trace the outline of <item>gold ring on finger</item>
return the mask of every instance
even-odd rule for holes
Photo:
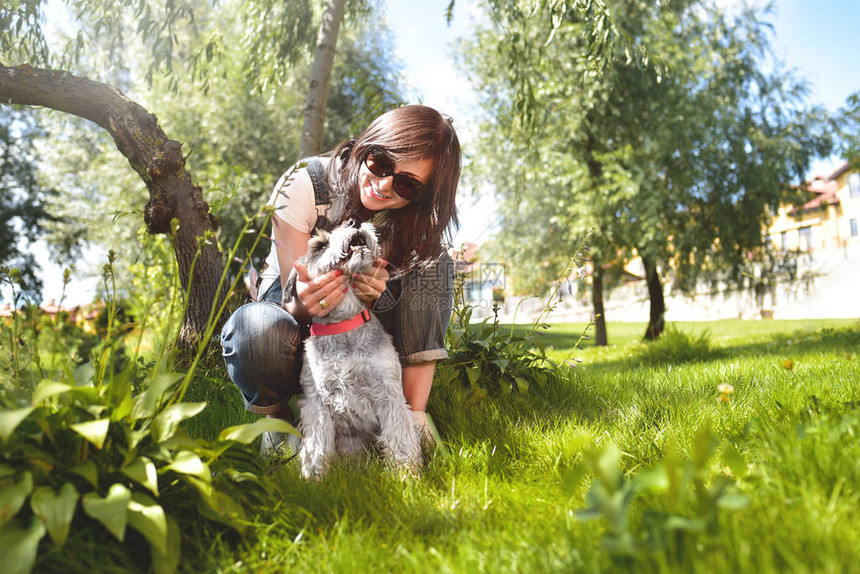
[[[328,305],[328,304],[323,297],[322,299],[319,300],[319,304],[322,309],[325,309]]]

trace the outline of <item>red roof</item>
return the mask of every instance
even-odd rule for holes
[[[76,313],[80,308],[79,306],[67,307],[62,306],[57,304],[55,300],[51,299],[47,304],[40,305],[40,309],[45,313],[53,315],[61,312]]]
[[[838,190],[837,185],[836,178],[849,168],[847,163],[841,166],[828,176],[816,176],[815,179],[807,184],[807,190],[815,195],[812,199],[801,206],[791,210],[790,213],[794,215],[800,212],[806,212],[815,210],[830,205],[837,205],[840,203],[836,195]]]

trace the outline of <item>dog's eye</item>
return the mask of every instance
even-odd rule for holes
[[[308,255],[314,255],[325,250],[328,246],[329,243],[327,238],[319,237],[318,236],[312,238],[308,243]]]

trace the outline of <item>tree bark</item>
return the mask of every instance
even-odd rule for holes
[[[322,150],[325,116],[329,83],[340,25],[343,18],[346,0],[326,0],[325,6],[319,30],[304,114],[302,134],[300,145],[300,159],[320,154]]]
[[[604,274],[602,266],[596,259],[592,259],[592,263],[594,267],[592,275],[592,297],[595,326],[595,346],[606,346],[608,343],[608,338],[605,317],[603,293],[604,289],[603,278]]]
[[[145,209],[144,218],[149,234],[171,233],[171,221],[176,218],[179,222],[174,241],[174,249],[182,286],[187,295],[187,307],[178,343],[185,348],[193,347],[205,330],[223,268],[222,256],[214,239],[217,222],[202,197],[202,188],[193,184],[185,166],[180,143],[169,139],[158,125],[157,118],[114,87],[60,71],[34,68],[29,66],[7,67],[0,65],[0,103],[44,107],[68,113],[92,121],[109,132],[119,149],[146,185],[150,198]]]
[[[661,335],[665,326],[665,313],[666,309],[662,284],[657,270],[655,261],[649,257],[642,256],[642,259],[645,270],[650,305],[649,322],[643,339],[650,341],[658,339]]]
[[[600,258],[592,257],[593,272],[592,277],[592,298],[595,327],[595,346],[606,346],[608,342],[603,294],[604,293],[603,270]],[[586,161],[589,171],[591,189],[593,197],[599,197],[598,193],[602,174],[602,164],[593,156],[597,146],[596,138],[589,130],[586,135]]]

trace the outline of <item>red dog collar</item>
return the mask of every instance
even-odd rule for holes
[[[341,334],[352,330],[370,321],[371,316],[369,310],[365,309],[360,313],[351,318],[341,322],[325,324],[317,323],[311,324],[310,331],[311,336]]]

